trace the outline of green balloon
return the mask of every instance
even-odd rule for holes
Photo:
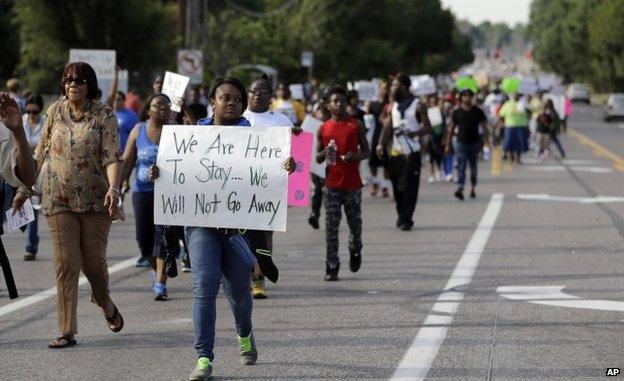
[[[475,95],[478,91],[478,87],[476,81],[471,77],[459,77],[456,82],[456,86],[457,90],[461,91],[467,89],[471,90]]]
[[[513,94],[517,93],[520,87],[520,83],[521,83],[520,79],[519,79],[515,77],[507,77],[503,79],[502,84],[502,90],[507,94]]]

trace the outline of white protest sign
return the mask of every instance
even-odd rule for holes
[[[436,84],[434,78],[428,75],[419,75],[417,76],[410,76],[411,84],[410,91],[415,95],[419,96],[433,94],[437,92]]]
[[[528,77],[521,79],[521,80],[518,92],[521,94],[529,95],[531,94],[535,94],[538,90],[538,84],[536,80],[533,78]]]
[[[85,62],[92,66],[96,74],[98,79],[114,79],[115,75],[116,59],[116,51],[114,50],[75,49],[70,49],[69,60],[70,63],[75,62]]]
[[[17,230],[21,227],[35,220],[33,207],[29,198],[24,203],[22,207],[14,214],[12,209],[6,210],[6,220],[7,228],[8,232],[12,232]]]
[[[326,166],[324,163],[317,163],[316,158],[316,152],[318,141],[317,133],[322,123],[321,121],[309,115],[307,115],[301,125],[301,129],[305,132],[313,133],[312,157],[310,169],[311,173],[322,178],[325,178]]]
[[[545,94],[544,97],[547,100],[552,100],[555,110],[559,116],[561,118],[565,117],[565,96],[561,95],[549,94]]]
[[[544,90],[547,91],[551,89],[555,86],[559,84],[559,81],[555,74],[549,73],[545,74],[540,74],[538,77],[538,86],[540,90]]]
[[[292,99],[300,100],[304,99],[304,89],[303,84],[292,84],[288,86],[290,91]]]
[[[214,227],[286,231],[287,203],[287,173],[283,166],[290,155],[291,131],[289,127],[272,127],[268,128],[229,126],[164,126],[156,160],[161,175],[155,183],[154,208],[154,223],[165,225]]]
[[[162,92],[169,97],[172,103],[171,110],[176,112],[180,112],[186,88],[191,78],[172,72],[166,71],[163,81]]]
[[[357,81],[354,86],[354,89],[358,92],[358,96],[361,101],[378,101],[378,85],[377,85],[371,81]]]
[[[430,107],[432,108],[428,108],[428,116],[431,126],[434,126],[439,125],[443,123],[443,120],[441,110],[439,107]]]
[[[178,62],[178,72],[182,75],[190,77],[190,82],[193,84],[201,84],[203,81],[203,52],[200,50],[194,50],[180,49],[177,56]]]

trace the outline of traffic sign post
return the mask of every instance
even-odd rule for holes
[[[194,50],[180,49],[178,52],[178,73],[185,76],[190,77],[190,84],[199,84],[203,83],[203,52],[200,50]]]

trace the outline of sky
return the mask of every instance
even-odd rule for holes
[[[450,9],[459,20],[467,20],[473,24],[478,24],[485,21],[489,21],[493,23],[500,22],[504,22],[512,26],[518,23],[527,23],[529,18],[529,11],[531,0],[440,0],[444,9]]]

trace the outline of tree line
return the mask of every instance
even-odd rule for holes
[[[582,81],[591,83],[597,91],[624,91],[624,0],[534,0],[531,7],[529,28],[534,47],[533,54],[542,69],[556,73],[566,82]]]
[[[210,0],[209,2],[193,1],[194,4],[208,4],[208,9],[193,9],[192,17],[202,16],[202,28],[193,28],[190,41],[205,52],[205,81],[226,73],[229,68],[242,63],[267,64],[279,70],[280,79],[295,82],[305,81],[308,72],[300,64],[300,51],[309,50],[315,53],[314,75],[325,82],[353,80],[381,76],[400,70],[413,74],[425,73],[434,74],[450,72],[473,60],[470,38],[459,31],[453,13],[442,8],[439,0]],[[40,92],[58,92],[58,78],[71,48],[116,49],[119,65],[129,70],[131,85],[146,89],[153,76],[167,70],[176,70],[176,52],[184,43],[178,31],[178,2],[173,0],[30,0],[26,1],[0,0],[0,46],[3,50],[3,58],[0,64],[0,78],[18,75],[30,89]],[[284,10],[273,13],[278,7]]]

